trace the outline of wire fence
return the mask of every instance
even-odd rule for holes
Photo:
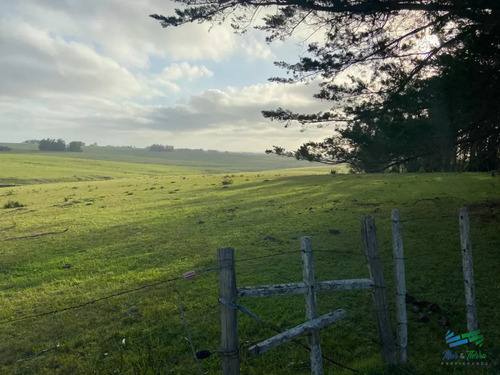
[[[179,310],[193,356],[200,374],[204,373],[199,360],[207,357],[212,354],[221,353],[221,349],[196,351],[185,315],[181,294],[173,286],[176,282],[191,280],[201,275],[220,271],[221,267],[215,266],[216,260],[213,260],[214,266],[205,269],[195,270],[188,270],[181,275],[151,283],[144,284],[136,287],[122,290],[90,300],[60,308],[0,321],[0,325],[5,325],[52,316],[73,310],[82,309],[107,300],[144,290],[155,288],[161,285],[172,285],[171,291],[178,293]],[[327,334],[334,332],[351,325],[355,325],[369,318],[373,319],[375,312],[372,307],[365,313],[350,317],[321,331]],[[241,305],[232,306],[250,317],[259,324],[277,333],[284,332],[277,325],[267,322]],[[244,263],[276,257],[298,254],[303,250],[286,251],[270,254],[239,259],[235,259],[236,264]],[[366,257],[362,250],[350,251],[339,249],[318,249],[313,252]],[[456,249],[453,253],[449,250],[434,250],[410,256],[405,256],[403,260],[410,260],[438,254],[447,255],[456,255]],[[44,349],[18,361],[23,362],[58,349],[60,343],[56,343],[54,346]],[[416,217],[405,219],[400,222],[437,219],[456,217],[449,215],[422,217]],[[358,371],[323,354],[323,359],[331,363],[353,372]],[[463,296],[463,291],[458,289],[451,298],[455,302]],[[362,337],[376,345],[380,345],[379,340],[369,335]],[[298,340],[293,340],[293,343],[305,350],[311,349]],[[412,374],[411,370],[397,366],[405,373]],[[426,295],[419,292],[419,296]]]
[[[210,268],[193,271],[186,271],[183,275],[163,280],[153,283],[146,284],[133,288],[123,290],[104,296],[77,304],[61,308],[11,319],[4,320],[0,321],[0,325],[2,325],[40,318],[72,310],[80,309],[109,299],[121,296],[139,291],[182,280],[187,280],[192,279],[196,276],[210,272],[218,271],[222,268],[215,266]],[[235,259],[235,263],[241,263],[269,258],[293,254],[298,254],[303,251],[299,249],[300,250],[289,251],[248,258],[239,259]],[[364,254],[356,254],[351,252],[334,250],[315,250],[315,252],[324,252],[342,254],[351,254],[364,256]]]

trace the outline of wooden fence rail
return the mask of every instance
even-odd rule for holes
[[[331,324],[348,315],[343,309],[318,317],[317,308],[317,292],[345,291],[360,289],[372,289],[381,342],[382,358],[386,364],[395,364],[395,349],[389,311],[387,294],[380,257],[377,244],[375,225],[373,217],[367,216],[362,219],[362,231],[365,244],[365,252],[371,279],[356,279],[321,281],[316,281],[314,273],[314,264],[312,242],[309,237],[301,237],[302,270],[303,282],[245,287],[236,287],[236,280],[234,262],[234,252],[232,248],[219,249],[218,253],[220,270],[221,300],[225,303],[221,306],[222,342],[223,359],[222,364],[223,375],[234,375],[239,373],[238,365],[237,346],[238,331],[237,326],[237,309],[228,306],[237,306],[237,298],[252,298],[304,294],[306,307],[306,322],[302,324],[253,346],[249,350],[249,355],[256,355],[262,353],[291,340],[303,334],[307,334],[308,345],[311,350],[311,371],[313,375],[323,375],[322,354],[319,337],[319,330],[327,324]]]
[[[313,375],[323,375],[322,354],[319,339],[319,330],[325,326],[346,317],[347,313],[342,309],[318,317],[317,308],[317,293],[363,289],[371,289],[374,303],[383,361],[390,366],[396,363],[396,354],[387,292],[377,240],[375,221],[372,216],[362,216],[361,221],[361,231],[370,278],[322,281],[315,281],[312,243],[309,237],[301,237],[301,249],[303,282],[243,287],[237,287],[234,262],[234,250],[230,248],[218,249],[220,273],[220,300],[225,302],[221,304],[222,368],[222,375],[238,375],[239,371],[237,312],[237,299],[304,294],[306,307],[306,322],[252,346],[249,350],[250,356],[263,353],[281,344],[292,340],[301,335],[306,334],[311,352],[311,370]],[[392,221],[393,253],[396,292],[396,314],[398,351],[397,362],[406,364],[408,339],[407,328],[408,324],[406,310],[406,282],[401,222],[399,210],[393,210],[391,216]],[[467,325],[469,332],[478,330],[469,218],[467,208],[460,208],[459,219],[467,317]]]

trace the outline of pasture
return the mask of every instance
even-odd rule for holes
[[[500,179],[487,174],[330,174],[330,168],[301,166],[290,160],[264,156],[240,157],[223,156],[162,159],[157,155],[100,150],[78,154],[41,155],[37,152],[0,154],[0,233],[0,374],[196,374],[197,370],[178,306],[181,298],[195,350],[220,350],[220,325],[217,270],[208,271],[188,280],[181,279],[184,272],[217,268],[216,248],[235,247],[237,285],[245,286],[301,281],[300,236],[312,237],[317,280],[329,280],[368,277],[360,233],[360,216],[374,215],[390,302],[394,307],[390,213],[395,208],[401,209],[408,292],[418,300],[431,302],[439,306],[439,312],[409,311],[409,365],[389,370],[382,365],[371,293],[366,291],[318,294],[319,314],[344,308],[349,318],[320,331],[324,355],[366,374],[488,374],[498,372],[500,360],[500,317],[498,312],[500,287],[499,239]],[[486,339],[481,351],[487,354],[490,366],[442,366],[445,331],[467,332],[458,224],[458,207],[470,207],[479,326]],[[309,374],[309,353],[299,346],[288,344],[255,358],[244,354],[250,345],[273,335],[273,331],[240,314],[239,327],[242,374]],[[283,330],[304,322],[305,310],[303,296],[241,300],[241,304],[271,324]],[[220,354],[214,354],[200,363],[206,374],[220,374]],[[325,361],[325,374],[353,373]],[[19,202],[19,207],[2,208],[10,202]],[[442,316],[449,322],[446,327],[437,322]]]

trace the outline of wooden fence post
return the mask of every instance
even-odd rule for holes
[[[478,324],[476,306],[475,288],[474,279],[473,265],[472,250],[470,234],[470,227],[469,216],[467,207],[461,207],[459,210],[459,222],[461,243],[463,270],[465,289],[466,306],[467,328],[469,332],[478,331]]]
[[[314,270],[313,257],[312,242],[310,237],[301,237],[301,244],[302,259],[303,271],[303,281],[307,284],[308,291],[305,295],[306,311],[306,320],[309,321],[318,317],[317,310],[316,290]],[[322,354],[320,343],[319,329],[311,329],[307,337],[308,344],[311,350],[311,373],[314,375],[323,375]]]
[[[222,375],[239,375],[238,331],[237,320],[237,315],[238,311],[225,305],[221,304],[221,333]],[[235,271],[234,262],[234,248],[221,248],[217,251],[219,263],[220,293],[220,297],[225,299],[227,302],[237,304],[237,292]]]
[[[396,292],[396,307],[397,327],[398,349],[398,359],[400,363],[405,364],[407,361],[407,341],[408,343],[407,331],[406,291],[405,268],[402,234],[402,229],[399,210],[393,210],[391,214],[392,224],[393,252]]]
[[[378,327],[383,361],[387,364],[391,365],[395,364],[395,347],[391,323],[387,291],[383,275],[383,269],[378,247],[376,232],[375,221],[372,216],[365,216],[361,217],[362,235],[370,276],[374,283],[373,296]]]

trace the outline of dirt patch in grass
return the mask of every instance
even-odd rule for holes
[[[468,207],[471,215],[478,217],[483,221],[492,222],[490,221],[498,220],[500,211],[500,200],[487,200],[482,202],[469,205]]]

